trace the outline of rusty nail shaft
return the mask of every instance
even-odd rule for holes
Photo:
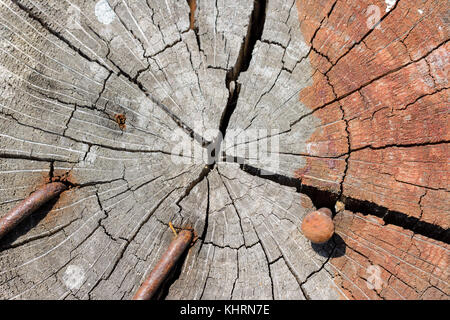
[[[152,298],[176,264],[178,260],[192,241],[193,235],[191,231],[187,230],[182,230],[174,240],[170,244],[167,250],[141,286],[137,291],[132,300],[148,300]]]
[[[43,186],[34,192],[15,207],[11,210],[3,217],[0,220],[0,239],[4,236],[9,232],[23,220],[47,202],[57,196],[63,191],[67,189],[67,185],[60,182],[53,182]]]

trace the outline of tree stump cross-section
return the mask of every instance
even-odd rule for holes
[[[39,187],[51,181],[63,181],[69,188],[25,220],[0,241],[0,299],[131,299],[173,238],[170,222],[178,229],[194,229],[197,239],[180,263],[179,268],[157,297],[168,299],[449,299],[449,184],[449,13],[447,1],[285,0],[169,0],[165,1],[109,0],[0,0],[0,218]],[[304,216],[322,206],[333,210],[335,233],[331,240],[321,245],[310,243],[299,230]]]

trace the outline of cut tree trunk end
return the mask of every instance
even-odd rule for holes
[[[170,222],[177,230],[192,229],[198,238],[181,259],[176,271],[157,295],[160,299],[449,299],[450,158],[448,120],[449,22],[447,1],[273,0],[209,1],[55,0],[0,0],[0,219],[45,183],[62,181],[71,187],[33,213],[0,240],[0,299],[131,299],[174,239]],[[334,236],[323,244],[312,243],[300,232],[304,216],[322,207],[333,210]]]

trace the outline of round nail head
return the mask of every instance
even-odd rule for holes
[[[318,210],[307,214],[303,220],[301,227],[302,232],[307,239],[314,243],[323,243],[329,240],[333,236],[334,232],[334,224],[332,218],[332,214],[330,210],[326,208],[322,208]]]

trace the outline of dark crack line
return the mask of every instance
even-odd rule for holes
[[[291,127],[298,123],[305,118],[312,115],[318,111],[323,109],[330,105],[331,105],[355,93],[377,81],[397,72],[409,66],[422,60],[426,60],[426,58],[441,47],[446,45],[450,39],[447,39],[432,49],[421,57],[406,63],[402,65],[392,69],[364,83],[357,88],[353,89],[348,92],[336,97],[330,101],[323,104],[315,108],[309,112],[303,115],[296,120],[291,123],[290,126]]]
[[[307,276],[304,281],[303,281],[299,284],[302,291],[307,299],[310,300],[311,298],[307,295],[306,291],[303,286],[307,283],[310,278],[311,278],[316,274],[323,270],[328,262],[329,262],[332,257],[333,259],[337,246],[333,236],[332,241],[333,245],[329,255],[320,267],[320,268],[314,271]]]
[[[162,110],[182,129],[189,134],[189,136],[198,142],[204,147],[208,146],[210,142],[206,140],[192,129],[177,116],[166,106],[152,95],[148,91],[140,81],[126,72],[112,60],[107,57],[108,61],[119,71],[116,72],[102,62],[97,59],[92,58],[74,45],[61,34],[55,30],[46,22],[41,18],[32,12],[32,10],[17,0],[11,0],[19,9],[23,11],[33,20],[37,22],[46,30],[51,34],[66,44],[71,49],[87,61],[95,63],[112,73],[113,71],[118,76],[122,75],[135,85],[155,104]]]
[[[268,270],[268,274],[271,284],[271,290],[272,300],[275,300],[274,289],[274,285],[273,278],[271,270],[271,263],[265,248],[260,238],[260,245],[266,260]]]
[[[439,241],[450,244],[450,229],[445,229],[438,225],[426,222],[401,212],[391,210],[373,202],[353,198],[326,190],[322,190],[316,187],[305,185],[299,179],[271,172],[264,169],[264,174],[262,174],[262,169],[246,164],[242,158],[228,157],[225,162],[232,163],[238,163],[241,170],[253,176],[272,181],[280,185],[295,188],[297,193],[304,194],[310,198],[316,208],[326,207],[331,209],[334,215],[336,214],[334,206],[337,200],[342,201],[345,205],[346,210],[353,212],[358,212],[366,216],[371,215],[381,218],[385,223],[401,227],[406,230],[409,230],[416,234],[421,235]]]
[[[245,244],[246,246],[245,241],[244,230],[242,224],[242,218],[236,206],[233,198],[229,189],[226,183],[225,182],[223,177],[219,170],[217,170],[217,171],[226,190],[229,198],[239,220],[239,224],[243,239],[244,246]]]
[[[90,297],[91,294],[100,283],[109,279],[109,277],[113,274],[117,267],[119,263],[125,255],[126,252],[130,244],[131,244],[142,228],[150,219],[156,211],[176,189],[175,188],[164,196],[138,225],[135,232],[131,236],[129,239],[126,239],[119,237],[115,239],[108,234],[102,223],[108,216],[107,212],[103,210],[99,197],[97,196],[98,201],[100,207],[106,216],[99,220],[99,226],[97,227],[102,227],[105,232],[111,239],[115,241],[122,240],[124,241],[120,250],[118,254],[119,257],[115,260],[114,264],[111,269],[106,276],[104,275],[100,277],[89,291],[88,296]]]
[[[349,126],[349,120],[345,118],[347,117],[345,115],[345,111],[340,102],[338,102],[339,107],[342,113],[342,119],[345,123],[345,129],[347,141],[348,150],[348,154],[345,158],[345,166],[340,184],[339,199],[342,201],[343,196],[344,192],[343,188],[345,179],[347,175],[347,173],[349,166],[350,153],[352,152],[350,135]],[[334,92],[334,87],[333,89],[333,94]]]
[[[236,83],[240,73],[246,71],[249,67],[252,56],[253,49],[257,41],[261,39],[265,18],[266,0],[255,0],[254,6],[247,32],[241,47],[239,56],[236,65],[227,73],[225,81],[226,86],[230,90],[231,82]],[[222,115],[219,127],[219,134],[213,143],[206,144],[208,150],[208,163],[201,172],[198,178],[191,182],[180,199],[176,203],[181,214],[182,210],[180,203],[183,199],[187,197],[193,188],[205,178],[206,178],[215,165],[220,151],[221,144],[230,120],[235,108],[239,94],[238,83],[236,87],[230,95],[226,106]],[[206,222],[202,236],[206,236],[208,224]],[[209,180],[208,183],[208,192],[209,190]]]
[[[210,185],[207,176],[215,164],[231,118],[238,102],[241,84],[237,82],[240,74],[248,70],[252,57],[252,53],[257,41],[261,39],[264,26],[267,0],[255,0],[254,6],[246,36],[244,39],[236,65],[227,72],[225,83],[230,92],[228,100],[220,121],[219,130],[222,137],[212,142],[206,140],[188,126],[167,107],[152,95],[138,79],[141,74],[149,69],[150,65],[140,71],[133,77],[124,71],[114,62],[110,61],[119,71],[117,75],[122,75],[137,86],[148,98],[170,116],[174,122],[204,147],[213,147],[210,154],[215,160],[201,171],[200,175],[187,186],[184,193],[179,199],[176,204],[182,209],[179,205],[182,200],[188,196],[194,187],[206,178],[208,189],[208,201],[206,213],[204,230],[201,239],[205,239],[208,227]],[[300,180],[277,174],[269,175],[261,175],[261,170],[244,164],[240,164],[240,169],[252,175],[284,185],[296,188],[297,192],[306,194],[312,199],[316,207],[327,206],[331,208],[330,204],[334,199],[341,198],[350,210],[359,212],[359,208],[366,208],[361,213],[379,216],[382,211],[385,223],[397,225],[433,239],[448,243],[448,230],[438,230],[439,226],[425,223],[416,218],[413,222],[413,226],[409,227],[406,221],[412,219],[403,213],[390,211],[374,203],[350,198],[343,197],[343,184],[348,167],[348,160],[351,152],[363,149],[368,147],[376,150],[391,147],[409,147],[419,146],[425,144],[397,145],[384,146],[376,148],[369,146],[351,151],[348,127],[348,120],[345,120],[344,111],[340,105],[346,126],[349,151],[346,161],[346,166],[340,187],[340,195],[320,190],[313,187],[302,185]],[[76,47],[25,6],[16,0],[12,0],[19,8],[28,14],[30,18],[39,22],[46,30],[69,46],[82,57],[91,62],[95,62],[110,72],[94,105],[96,105],[105,89],[107,81],[114,71],[99,61],[91,58],[80,49]],[[126,241],[113,267],[106,277],[102,276],[89,292],[89,296],[101,281],[107,280],[114,271],[124,255],[129,245],[142,227],[159,207],[176,188],[165,196],[139,226],[137,230],[130,239],[120,239]],[[400,69],[420,60],[419,58],[374,79],[359,88],[339,97],[335,94],[334,100],[314,110],[314,112],[344,98],[377,80]],[[336,248],[335,242],[331,253],[319,269],[308,275],[304,281],[299,283],[305,297],[309,298],[302,287],[311,277],[322,270],[331,258]],[[107,215],[99,220],[99,227],[103,228],[105,233],[112,238],[101,222],[108,218],[108,213],[104,210],[96,193],[100,209]],[[361,40],[353,44],[332,66],[333,66],[349,52],[371,34],[370,30]],[[264,248],[261,243],[267,262],[270,278],[272,282],[272,298],[274,298],[274,289],[270,266],[274,261],[270,262]],[[311,40],[311,49],[329,61],[328,57],[313,48],[312,43],[320,27],[315,32]],[[211,267],[210,266],[200,298],[201,299],[206,288]],[[394,7],[381,18],[380,22],[397,7],[398,0]],[[76,109],[76,104],[67,123],[67,127]],[[239,277],[239,264],[237,270],[237,277],[233,285],[233,289]],[[329,17],[336,4],[336,0],[327,16]],[[323,202],[324,195],[330,200],[326,203]],[[148,151],[137,150],[133,152],[150,152]],[[129,148],[119,150],[130,152]],[[39,161],[49,161],[53,164],[53,159]],[[300,121],[303,117],[292,124],[293,125]],[[229,194],[226,184],[222,180]],[[440,142],[439,143],[448,143],[448,141]],[[328,77],[328,71],[324,74]],[[429,145],[438,143],[426,143]],[[194,29],[198,41],[198,36]],[[437,47],[447,43],[447,41]],[[420,202],[425,195],[420,198]],[[233,206],[233,200],[230,196]]]
[[[0,159],[8,159],[25,160],[36,161],[49,163],[50,164],[55,161],[55,159],[53,158],[38,157],[30,155],[20,154],[13,154],[2,151],[0,151]],[[56,160],[57,161],[68,163],[77,163],[75,162],[65,160]]]
[[[241,84],[238,81],[239,75],[243,72],[247,71],[250,65],[251,60],[253,56],[253,51],[257,41],[261,41],[263,31],[266,17],[267,0],[255,0],[254,3],[246,35],[243,40],[235,66],[226,73],[225,84],[229,91],[229,95],[227,103],[224,109],[220,120],[218,137],[208,147],[208,151],[209,163],[214,163],[218,161],[223,140],[224,140],[231,117],[234,112],[238,102]]]
[[[198,254],[201,250],[204,244],[208,244],[205,241],[208,230],[209,225],[210,207],[210,186],[209,179],[205,176],[207,184],[207,206],[205,214],[205,219],[204,224],[203,231],[201,235],[199,235],[199,239],[201,242],[198,250],[197,251]]]
[[[325,73],[327,75],[330,70],[343,58],[357,46],[363,42],[367,37],[371,35],[374,30],[376,30],[376,27],[382,23],[396,8],[398,4],[401,1],[397,0],[399,1],[396,1],[393,7],[381,17],[379,21],[358,41],[352,44],[345,53],[340,56],[331,66]],[[336,3],[333,6],[331,11],[329,12],[328,17],[329,17]],[[312,42],[311,40],[311,44],[312,46]]]

